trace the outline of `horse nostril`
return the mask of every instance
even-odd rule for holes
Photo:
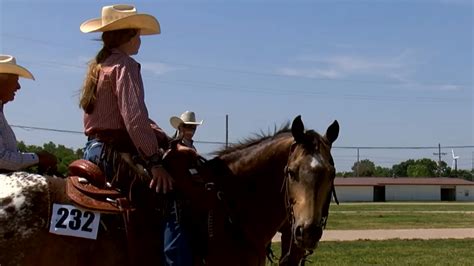
[[[303,230],[304,232],[303,226],[297,226],[295,232],[295,237],[300,238],[304,237],[303,236]]]
[[[312,225],[308,226],[306,230],[307,230],[308,235],[319,240],[321,238],[322,234],[322,227],[314,224],[310,224]]]

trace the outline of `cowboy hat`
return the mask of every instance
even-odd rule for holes
[[[80,30],[85,33],[94,32],[102,32],[123,29],[140,29],[140,34],[145,35],[160,34],[160,26],[158,21],[154,16],[146,14],[138,14],[134,6],[121,4],[119,5],[103,6],[101,17],[88,20],[82,23],[80,27]]]
[[[25,68],[21,66],[16,64],[16,58],[10,55],[0,55],[0,73],[10,74],[14,74],[22,77],[34,80],[34,77],[30,71],[29,71]]]
[[[195,113],[190,111],[186,111],[179,117],[174,116],[170,118],[170,124],[171,124],[173,128],[178,129],[181,124],[194,125],[201,125],[203,122],[203,120],[199,121],[201,122],[196,122],[196,120]]]

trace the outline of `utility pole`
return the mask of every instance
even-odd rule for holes
[[[356,173],[356,177],[359,177],[359,171],[360,163],[359,150],[361,149],[357,148],[357,162]]]
[[[228,114],[226,114],[226,134],[225,147],[228,148]]]
[[[471,156],[472,159],[471,172],[474,173],[474,152],[472,152],[472,158]]]
[[[471,181],[474,181],[474,175],[473,177],[474,173],[474,152],[472,152],[472,158],[471,173]]]
[[[437,155],[439,156],[438,163],[438,177],[441,177],[441,155],[445,155],[448,153],[443,152],[442,154],[441,150],[441,146],[439,142],[438,147],[438,153],[433,153],[433,155]]]

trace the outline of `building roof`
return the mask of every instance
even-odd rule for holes
[[[458,178],[453,178],[441,177],[437,178],[429,177],[398,177],[394,178],[388,177],[336,177],[335,182],[335,186],[374,186],[397,185],[467,185],[474,186],[474,182]]]

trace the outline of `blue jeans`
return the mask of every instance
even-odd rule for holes
[[[107,163],[102,156],[102,152],[104,145],[104,143],[100,142],[96,139],[92,139],[88,141],[87,141],[84,152],[83,159],[88,160],[99,166],[99,167],[104,173],[108,179],[112,178],[114,174],[113,170],[113,166]]]
[[[190,246],[190,242],[186,233],[186,232],[178,220],[178,211],[176,201],[173,201],[169,215],[165,218],[164,225],[164,253],[165,265],[180,266],[185,266],[192,265],[192,254]]]
[[[84,152],[83,159],[88,160],[98,165],[100,162],[103,145],[104,144],[95,139],[90,139],[92,140],[87,141]]]
[[[164,243],[164,251],[163,249],[165,265],[176,266],[185,266],[192,265],[192,254],[188,237],[185,231],[178,221],[178,213],[176,201],[173,201],[170,212],[163,221]],[[112,165],[106,162],[102,156],[102,152],[104,144],[95,139],[87,141],[83,158],[97,164],[104,172],[107,177],[110,178],[114,176],[113,167]]]

